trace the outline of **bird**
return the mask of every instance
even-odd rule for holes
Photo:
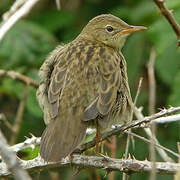
[[[44,120],[46,127],[41,137],[40,150],[40,156],[47,162],[58,162],[73,152],[83,141],[86,135],[87,128],[93,124],[101,134],[107,131],[114,125],[129,122],[132,109],[132,100],[128,82],[126,62],[121,50],[128,35],[134,32],[144,30],[147,28],[143,26],[132,26],[120,19],[120,18],[110,14],[102,14],[95,17],[84,27],[79,35],[71,42],[64,45],[60,45],[51,52],[42,65],[39,70],[40,82],[36,95],[40,106],[44,114]]]

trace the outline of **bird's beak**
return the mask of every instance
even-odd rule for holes
[[[119,31],[118,34],[128,34],[132,32],[135,32],[147,29],[146,27],[142,26],[129,26],[129,28]]]

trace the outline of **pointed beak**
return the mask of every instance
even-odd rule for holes
[[[129,26],[129,28],[119,31],[118,34],[128,34],[133,32],[137,32],[142,30],[146,30],[147,28],[143,26]]]

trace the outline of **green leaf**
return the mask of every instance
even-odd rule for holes
[[[179,71],[176,75],[173,82],[172,87],[172,91],[170,96],[169,97],[168,101],[168,105],[175,106],[179,106],[180,104],[180,69]]]
[[[38,102],[36,98],[36,89],[32,88],[30,88],[30,90],[26,103],[27,110],[33,115],[36,117],[42,117],[43,115],[42,111],[39,106]]]
[[[38,146],[36,146],[33,150],[30,148],[25,149],[20,151],[20,153],[25,154],[25,157],[22,157],[23,160],[31,160],[37,157],[39,152],[40,151]]]
[[[57,42],[53,35],[38,25],[26,20],[21,20],[7,33],[0,45],[0,53],[1,65],[3,65],[5,69],[6,68],[10,69],[21,66],[25,66],[28,71],[30,67],[39,67],[42,62],[47,54],[47,52],[51,51],[57,44]]]
[[[165,1],[165,5],[168,9],[173,10],[171,9],[177,10],[175,9],[180,7],[180,1],[178,0],[167,0]]]
[[[173,43],[174,42],[170,43],[168,47],[161,53],[157,56],[155,67],[157,71],[159,76],[160,76],[164,83],[165,83],[171,87],[178,72],[179,72],[180,66],[180,49],[178,49],[176,48],[176,44],[175,42]]]
[[[38,16],[33,18],[33,20],[39,23],[42,27],[51,32],[54,32],[63,27],[64,28],[68,26],[72,26],[72,24],[74,21],[77,15],[71,12],[67,12],[60,10],[62,11],[52,10],[48,10],[50,11],[46,11],[46,13],[41,14]]]
[[[129,81],[131,87],[134,86],[135,82],[137,82],[141,74],[141,69],[145,60],[146,51],[146,47],[145,42],[146,44],[144,37],[141,33],[136,33],[129,37],[126,43],[124,48],[123,49],[123,53],[125,58],[127,62],[127,69],[128,73]]]
[[[158,20],[149,27],[148,26],[148,31],[147,29],[149,39],[153,44],[156,48],[158,53],[160,54],[167,50],[167,49],[171,43],[172,46],[172,44],[177,43],[177,38],[175,33],[170,25],[167,20],[167,19],[164,18],[164,16],[160,16]],[[178,9],[174,14],[175,18],[178,20],[179,20],[180,14],[180,8],[178,8]],[[179,22],[180,24],[180,21]]]

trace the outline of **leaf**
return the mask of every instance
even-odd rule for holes
[[[29,111],[29,114],[30,112],[33,116],[38,117],[42,117],[43,115],[42,111],[39,106],[38,102],[36,98],[36,89],[32,88],[30,88],[30,90],[26,103],[27,110]]]
[[[144,36],[140,33],[135,33],[137,34],[134,34],[130,37],[128,39],[125,45],[125,46],[122,51],[127,62],[127,68],[129,80],[130,86],[133,87],[135,83],[136,82],[137,82],[142,72],[141,71],[143,65],[145,60],[146,52],[147,49],[146,48]]]
[[[64,28],[66,28],[68,26],[72,26],[72,24],[74,21],[77,15],[71,12],[66,12],[62,10],[61,11],[49,10],[50,11],[46,11],[46,13],[41,14],[38,16],[33,17],[33,20],[39,23],[42,27],[51,32],[54,32],[63,27]]]
[[[177,49],[176,46],[176,42],[172,43],[170,43],[168,47],[162,52],[164,53],[160,53],[157,58],[156,61],[155,67],[157,71],[159,76],[160,76],[164,83],[165,83],[171,87],[178,72],[179,72],[180,66],[180,49]]]
[[[180,1],[178,0],[169,0],[165,1],[165,6],[169,9],[171,10],[172,9],[176,10],[174,9],[179,8],[180,8]]]
[[[164,52],[169,46],[170,43],[172,45],[175,41],[177,44],[177,38],[175,34],[175,33],[165,17],[164,16],[160,16],[157,21],[155,21],[150,27],[149,26],[147,31],[149,36],[148,36],[150,41],[154,44],[156,48],[158,53],[160,54]],[[178,9],[174,14],[175,18],[178,20],[179,20],[180,14],[180,8],[178,8]],[[179,22],[180,24],[180,21]]]
[[[39,67],[42,62],[47,54],[47,52],[51,51],[57,44],[57,42],[53,35],[47,31],[42,28],[38,25],[26,20],[21,20],[7,33],[2,42],[0,45],[0,53],[1,65],[5,68],[11,69],[17,67],[22,66],[20,67],[25,66],[27,71],[30,67]]]
[[[172,84],[179,70],[180,66],[180,59],[179,61],[180,53],[180,49],[178,48],[179,49],[176,48],[177,42],[177,38],[174,32],[169,24],[166,19],[162,16],[155,22],[152,25],[148,30],[148,37],[157,51],[157,56],[155,68],[156,68],[157,74],[163,81],[165,83],[171,87]],[[180,14],[179,10],[175,13],[175,17],[178,17]]]
[[[172,87],[172,91],[170,96],[169,97],[168,101],[168,105],[175,106],[179,106],[180,104],[180,69],[179,71],[176,75],[173,82]]]

